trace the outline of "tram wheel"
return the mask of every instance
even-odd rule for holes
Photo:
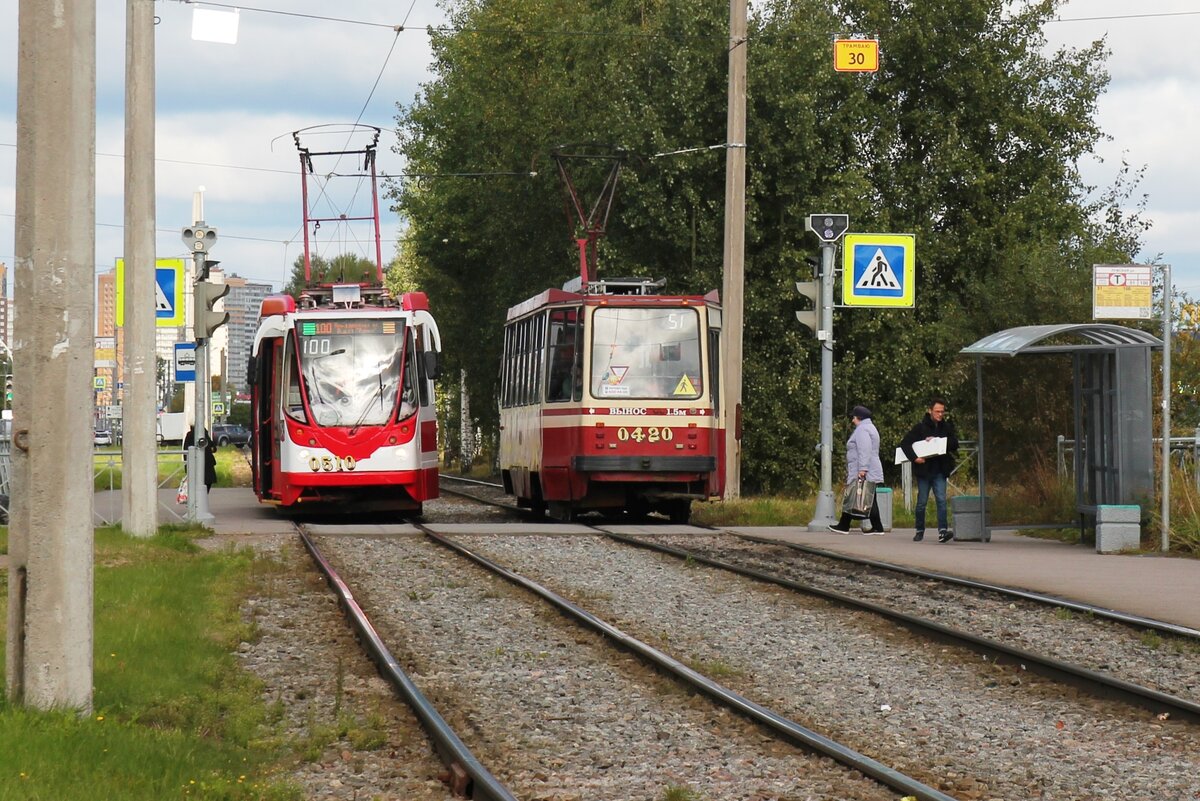
[[[668,516],[671,523],[678,524],[686,524],[690,521],[691,507],[691,502],[688,500],[681,500],[672,502],[668,509]]]
[[[548,512],[549,516],[559,521],[569,523],[574,522],[578,519],[579,511],[569,504],[565,503],[555,503],[551,502],[548,507]]]

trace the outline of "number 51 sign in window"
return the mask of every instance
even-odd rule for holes
[[[836,71],[851,72],[877,72],[879,68],[879,42],[875,39],[840,39],[834,39],[834,67]]]

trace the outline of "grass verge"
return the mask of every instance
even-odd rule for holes
[[[94,712],[84,717],[70,712],[39,712],[0,701],[0,799],[58,799],[99,798],[123,801],[193,798],[220,801],[293,801],[302,797],[300,789],[274,774],[290,757],[287,745],[275,735],[277,720],[262,698],[259,682],[240,669],[234,656],[238,643],[255,635],[241,619],[238,607],[250,581],[277,567],[247,551],[202,552],[193,541],[204,529],[165,526],[156,538],[134,539],[113,528],[96,530],[94,625]],[[3,574],[4,595],[7,599],[7,574]],[[8,644],[5,631],[0,650]]]

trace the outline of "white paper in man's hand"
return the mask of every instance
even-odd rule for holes
[[[948,439],[944,437],[937,437],[926,440],[921,440],[913,443],[912,447],[916,456],[920,458],[927,458],[931,456],[943,455],[947,453]],[[902,448],[897,448],[895,456],[895,464],[901,464],[908,460]]]

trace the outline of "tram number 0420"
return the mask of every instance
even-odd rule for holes
[[[644,441],[652,443],[671,441],[673,437],[672,429],[668,427],[657,428],[653,427],[636,427],[631,429],[621,426],[617,431],[617,439],[622,442],[633,441],[640,443]]]
[[[350,456],[343,457],[329,456],[324,456],[318,457],[314,456],[309,458],[309,467],[314,472],[324,472],[353,471],[356,467],[356,461],[354,457]]]

